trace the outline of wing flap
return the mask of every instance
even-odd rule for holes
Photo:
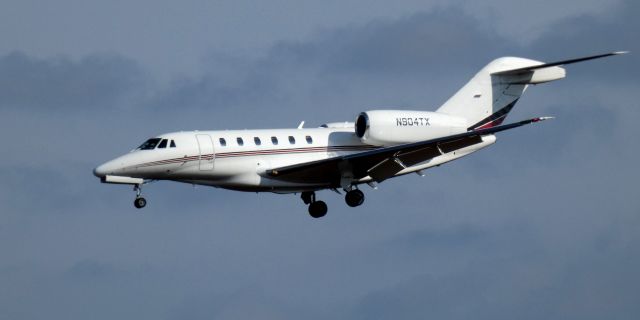
[[[403,152],[398,155],[398,157],[407,167],[412,166],[425,161],[432,158],[436,157],[442,154],[442,153],[437,146],[429,146],[414,150]]]
[[[444,153],[448,153],[460,149],[479,143],[483,141],[481,136],[477,135],[473,136],[465,137],[451,141],[438,144],[439,148]]]
[[[374,180],[378,182],[381,182],[393,176],[398,172],[406,168],[407,167],[399,158],[391,157],[385,159],[381,162],[377,164],[367,171],[368,175]]]

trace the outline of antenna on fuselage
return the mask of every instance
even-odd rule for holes
[[[304,125],[305,121],[301,121],[301,122],[297,128],[298,129],[302,129]]]

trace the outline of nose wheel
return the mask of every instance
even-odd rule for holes
[[[136,193],[136,197],[134,201],[134,206],[139,209],[143,208],[146,206],[147,202],[145,198],[141,196],[142,191],[141,186],[142,185],[136,185],[134,186],[134,190]]]
[[[310,216],[314,218],[320,218],[326,215],[328,208],[325,202],[316,199],[315,192],[304,192],[300,195],[304,203],[309,205],[308,210]]]
[[[147,202],[145,198],[141,197],[137,197],[134,201],[134,206],[139,209],[140,209],[146,206],[146,202]]]

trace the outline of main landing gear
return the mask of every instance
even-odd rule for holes
[[[307,192],[302,192],[301,197],[304,203],[309,205],[308,210],[311,217],[316,218],[320,218],[326,215],[328,209],[326,203],[322,201],[316,199],[315,192],[305,191]]]
[[[345,196],[345,201],[349,207],[356,207],[362,205],[365,199],[364,193],[361,190],[357,189],[353,189],[349,191],[348,191]]]
[[[134,206],[139,209],[140,209],[146,206],[147,202],[145,198],[141,196],[142,191],[141,187],[143,186],[141,185],[136,185],[134,186],[134,190],[136,193],[136,197],[134,201]]]
[[[326,215],[328,209],[326,203],[322,201],[316,199],[315,192],[311,191],[302,192],[301,197],[305,204],[309,205],[308,210],[311,217],[316,218],[320,218]],[[356,207],[362,205],[365,199],[364,193],[358,189],[354,189],[347,191],[345,197],[345,201],[349,207]]]

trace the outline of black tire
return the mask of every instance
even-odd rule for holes
[[[326,215],[326,214],[328,210],[326,203],[322,201],[315,201],[309,205],[309,213],[311,217],[316,218],[320,218]]]
[[[147,202],[145,198],[141,197],[134,199],[134,206],[139,209],[143,208],[145,207]]]
[[[346,193],[345,197],[345,201],[349,207],[356,207],[362,205],[365,199],[365,195],[364,194],[361,190],[355,189]]]

